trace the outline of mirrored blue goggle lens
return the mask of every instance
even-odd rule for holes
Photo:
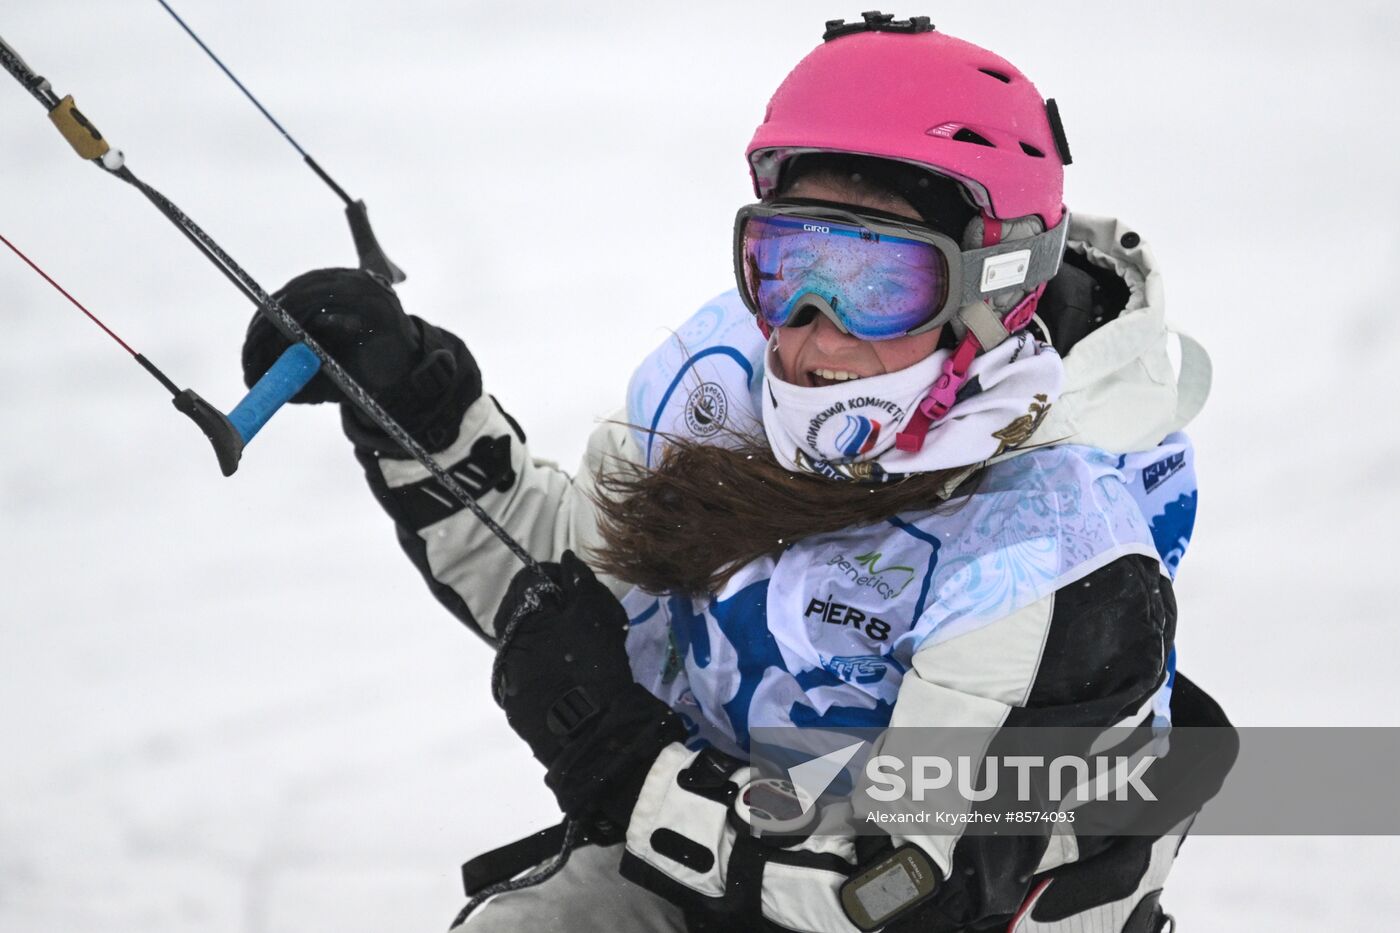
[[[768,325],[778,328],[788,323],[808,295],[825,299],[850,333],[864,340],[889,339],[903,335],[932,319],[944,305],[948,288],[947,262],[941,250],[929,243],[895,236],[878,235],[863,227],[829,220],[787,216],[747,217],[741,235],[742,283],[753,306]]]

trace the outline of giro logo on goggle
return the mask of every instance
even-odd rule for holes
[[[832,229],[828,226],[825,226],[808,223],[803,223],[803,230],[807,232],[830,233]]]

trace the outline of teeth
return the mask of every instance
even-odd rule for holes
[[[847,381],[862,378],[859,374],[846,371],[823,369],[816,369],[815,374],[822,378],[834,381]]]

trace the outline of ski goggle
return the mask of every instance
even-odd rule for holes
[[[740,208],[735,222],[734,253],[736,281],[745,304],[767,328],[781,327],[814,313],[824,313],[843,331],[863,340],[877,341],[926,332],[946,322],[957,309],[1008,288],[1030,288],[1052,278],[1058,270],[1068,227],[1068,212],[1057,227],[1039,235],[976,250],[962,250],[952,239],[925,226],[894,217],[796,201],[755,204]]]

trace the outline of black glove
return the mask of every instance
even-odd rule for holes
[[[503,694],[501,702],[511,726],[529,745],[534,756],[548,768],[546,780],[567,815],[596,824],[625,827],[652,761],[667,744],[685,739],[685,729],[676,713],[634,681],[624,646],[629,620],[619,601],[570,550],[565,552],[560,563],[542,565],[563,595],[542,594],[539,607],[526,614],[503,649]],[[527,569],[514,578],[495,618],[495,628],[499,634],[540,578]]]
[[[422,341],[416,324],[404,311],[394,291],[380,279],[359,269],[319,269],[295,277],[272,297],[342,364],[349,374],[373,393],[401,382],[420,363]],[[251,387],[290,344],[260,311],[250,321],[242,356],[245,384]],[[340,392],[324,374],[319,374],[291,401],[310,404],[343,400]]]
[[[481,395],[481,374],[465,345],[451,334],[406,314],[396,294],[384,280],[363,270],[330,268],[307,272],[291,280],[272,296],[411,434],[432,451],[441,450],[454,441],[463,412]],[[242,361],[245,382],[250,388],[290,344],[260,311],[251,320],[243,346]],[[349,405],[344,426],[356,444],[387,452],[396,448],[367,417]],[[340,390],[321,372],[290,401],[297,403],[345,402]]]

